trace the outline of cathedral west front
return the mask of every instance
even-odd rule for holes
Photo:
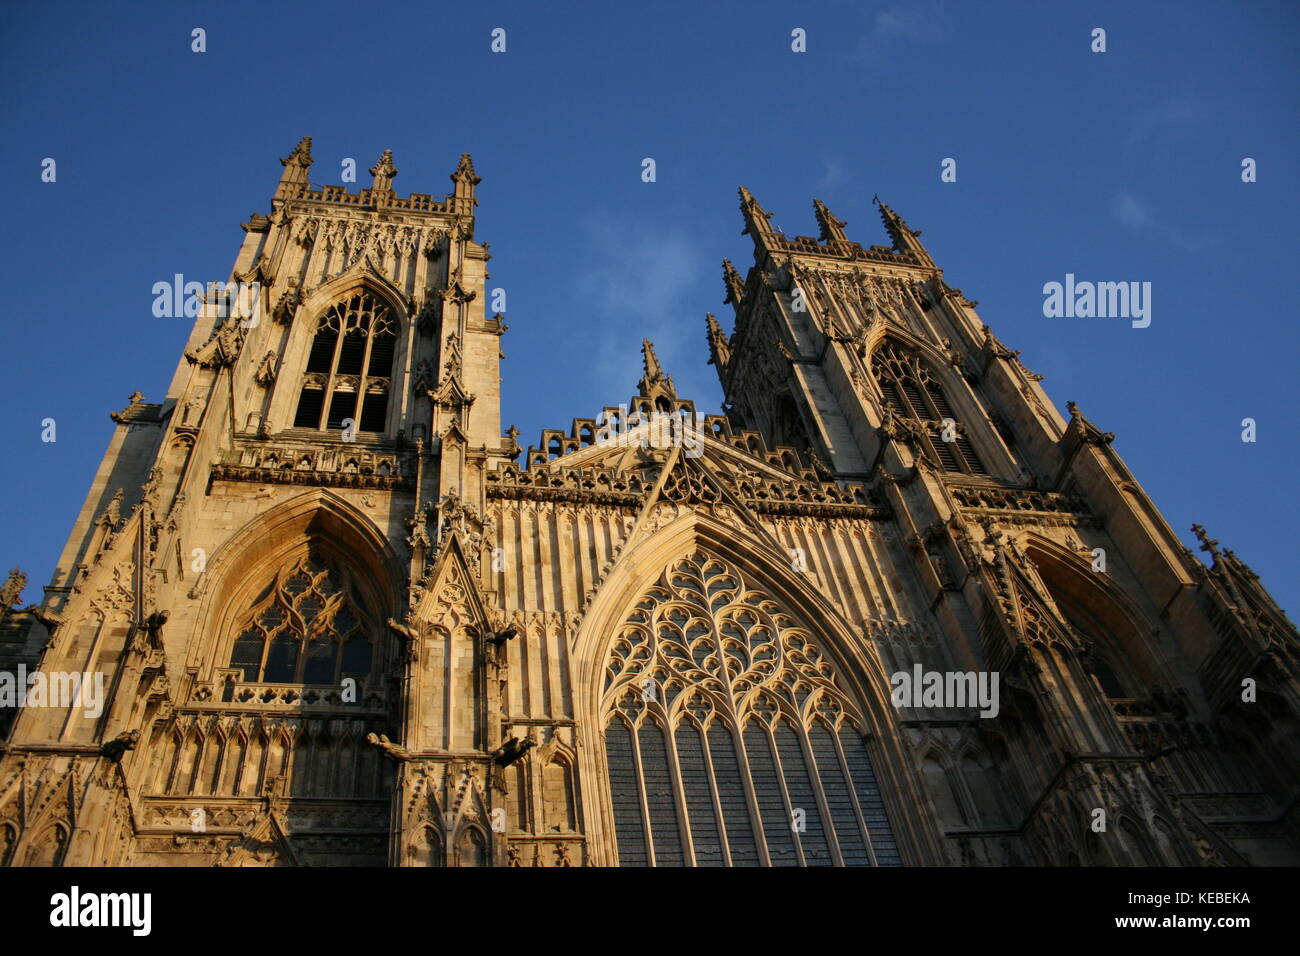
[[[699,357],[715,366],[725,398],[722,410],[696,408],[645,341],[641,379],[526,447],[503,423],[499,382],[505,319],[488,308],[487,245],[474,238],[479,175],[463,154],[445,196],[398,193],[393,155],[380,156],[369,188],[312,187],[309,137],[288,154],[268,211],[246,221],[227,289],[207,287],[166,396],[113,410],[111,440],[40,605],[18,608],[19,571],[0,596],[0,673],[25,676],[0,685],[0,866],[1220,866],[1300,863],[1300,635],[1246,563],[1197,525],[1201,554],[1186,549],[1100,427],[1072,402],[1064,415],[892,208],[876,201],[887,245],[861,245],[821,201],[812,202],[819,236],[787,236],[743,186],[739,208],[752,250],[720,250],[728,317],[707,314]]]

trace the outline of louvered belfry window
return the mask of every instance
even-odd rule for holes
[[[371,673],[372,647],[366,623],[366,613],[345,570],[332,566],[316,554],[308,553],[283,569],[245,615],[232,650],[230,667],[242,669],[244,682],[295,683],[314,685],[338,685],[345,676],[360,677]]]
[[[872,361],[872,372],[879,383],[888,405],[896,416],[920,423],[926,446],[946,471],[980,475],[988,474],[966,435],[958,433],[953,441],[944,442],[942,420],[958,421],[939,382],[934,378],[929,369],[912,354],[898,347],[892,342],[887,342],[875,354]]]
[[[618,632],[608,658],[604,685],[605,743],[619,866],[763,866],[898,865],[900,861],[862,733],[862,721],[813,635],[779,603],[753,586],[726,560],[701,552],[673,563],[637,603]]]
[[[383,432],[386,426],[397,326],[389,308],[383,301],[368,292],[360,291],[334,304],[321,317],[311,346],[293,427],[319,429],[344,429],[344,420],[351,419],[358,432]]]

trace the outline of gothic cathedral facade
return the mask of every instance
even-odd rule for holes
[[[1206,560],[1184,547],[1101,430],[1072,403],[1063,418],[1032,373],[946,281],[912,227],[878,202],[890,245],[860,246],[821,201],[813,202],[820,237],[785,236],[747,189],[739,192],[754,265],[722,268],[734,331],[707,315],[707,344],[725,396],[723,414],[704,414],[678,392],[647,341],[637,394],[523,449],[499,416],[503,316],[488,313],[488,245],[474,239],[477,173],[465,154],[446,197],[396,193],[390,152],[373,167],[371,188],[312,187],[310,138],[288,156],[268,214],[251,216],[231,275],[256,301],[209,289],[165,398],[114,411],[115,432],[40,606],[16,608],[17,571],[0,602],[0,671],[43,675],[45,694],[0,711],[0,863],[11,865],[765,866],[770,865],[1245,865],[1300,863],[1300,636],[1248,566],[1197,528]],[[896,692],[911,674],[941,691],[992,685],[994,700]],[[92,710],[85,689],[99,680],[104,693]],[[81,699],[55,693],[81,678]]]

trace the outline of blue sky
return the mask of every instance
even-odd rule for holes
[[[816,234],[810,200],[821,197],[864,245],[887,242],[870,200],[876,192],[918,229],[949,281],[980,302],[980,315],[1038,373],[1058,406],[1072,399],[1104,429],[1186,544],[1194,520],[1251,564],[1284,607],[1296,612],[1297,462],[1295,301],[1298,5],[1294,3],[547,3],[85,4],[18,2],[0,8],[0,163],[10,209],[0,240],[5,297],[0,372],[12,456],[0,473],[0,564],[29,572],[25,601],[38,601],[113,429],[108,417],[137,388],[151,401],[163,395],[188,332],[188,320],[154,318],[151,285],[174,275],[225,277],[251,211],[266,212],[284,157],[302,135],[314,136],[314,183],[339,183],[342,159],[355,157],[362,181],[384,147],[394,149],[398,191],[444,193],[459,153],[471,151],[482,179],[477,237],[492,244],[491,285],[507,289],[503,416],[534,443],[539,432],[628,399],[640,374],[639,341],[649,334],[681,391],[712,411],[721,399],[703,337],[706,310],[731,327],[718,265],[725,255],[745,270],[753,248],[741,232],[735,187],[747,184],[788,234]],[[1069,273],[1081,279],[1152,282],[1152,326],[1139,330],[1118,319],[1044,318],[1042,286]],[[1240,182],[1242,158],[1258,161],[1258,183]],[[57,183],[40,182],[42,158],[57,159]],[[492,28],[507,30],[507,53],[489,51]],[[40,421],[56,418],[58,442],[41,443]],[[1107,30],[1107,53],[1090,52],[1092,28]],[[191,53],[192,28],[207,30],[207,53]],[[940,162],[957,159],[957,182],[940,182]],[[642,158],[656,159],[657,183],[641,182]],[[792,29],[807,31],[807,53],[791,52]],[[1244,417],[1257,420],[1258,441],[1240,440]]]

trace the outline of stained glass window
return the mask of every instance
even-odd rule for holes
[[[607,662],[605,684],[606,746],[619,865],[696,866],[898,865],[900,860],[861,731],[861,719],[812,634],[778,602],[749,584],[737,569],[715,556],[699,553],[673,563],[633,609],[615,640]]]

